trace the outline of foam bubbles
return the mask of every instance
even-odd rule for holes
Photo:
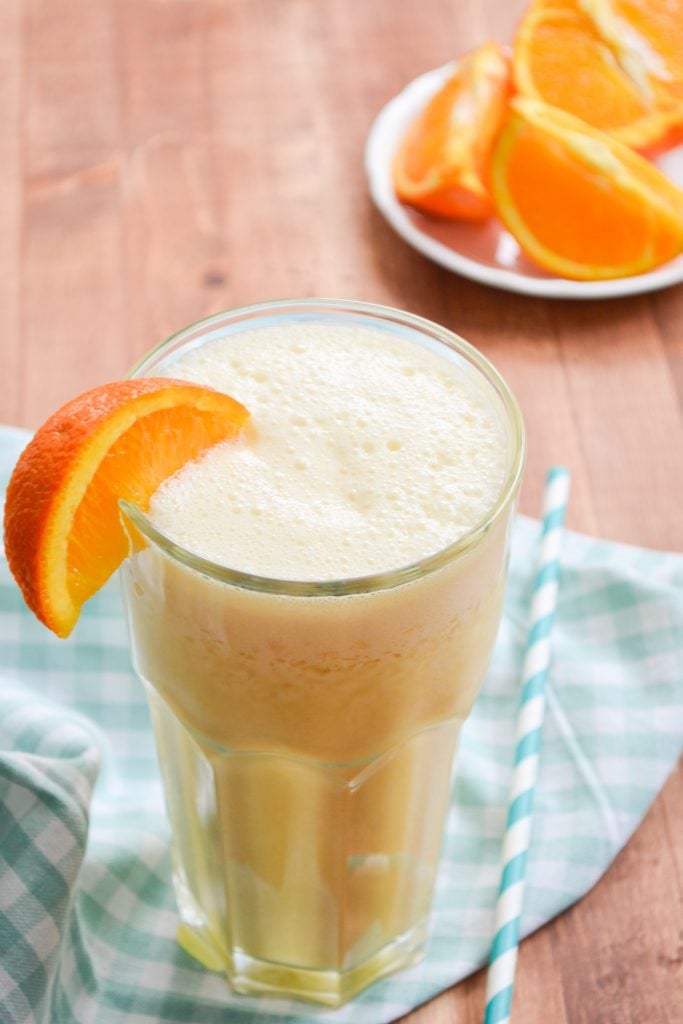
[[[158,527],[185,546],[227,566],[264,575],[303,579],[328,579],[384,571],[413,562],[448,545],[485,518],[495,502],[503,482],[506,458],[504,435],[498,415],[472,374],[430,351],[376,330],[311,323],[254,329],[187,353],[167,367],[168,374],[211,385],[232,395],[250,408],[253,423],[238,440],[218,445],[164,483],[152,499],[151,514]]]

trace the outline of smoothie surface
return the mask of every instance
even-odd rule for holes
[[[474,370],[408,340],[376,329],[316,323],[289,324],[252,329],[211,342],[169,363],[165,369],[171,375],[216,387],[241,401],[252,413],[251,427],[237,440],[218,445],[165,481],[151,500],[150,514],[157,527],[183,546],[227,567],[270,577],[305,580],[345,578],[392,570],[439,551],[480,523],[494,507],[504,483],[508,455],[501,418]]]

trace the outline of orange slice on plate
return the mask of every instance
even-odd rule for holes
[[[118,500],[125,499],[145,508],[160,483],[213,444],[235,436],[250,416],[243,406],[230,397],[212,389],[168,378],[144,378],[105,384],[75,398],[50,417],[36,433],[19,458],[8,487],[5,506],[5,547],[8,563],[32,612],[60,637],[68,636],[76,623],[83,603],[105,583],[129,552],[127,540],[119,515]]]
[[[530,6],[518,29],[514,43],[513,76],[517,92],[565,110],[638,150],[653,151],[674,143],[683,133],[683,0],[580,0],[538,0]]]
[[[498,214],[521,248],[537,263],[558,276],[582,280],[610,279],[643,273],[673,258],[683,250],[683,193],[650,162],[616,140],[563,111],[529,98],[511,100],[509,118],[500,136],[491,162],[491,186]]]
[[[495,42],[489,42],[463,57],[446,83],[433,97],[409,129],[399,148],[393,163],[394,186],[399,200],[426,213],[442,217],[478,220],[491,216],[494,211],[490,195],[485,183],[485,172],[496,135],[503,121],[506,103],[510,90],[510,65],[503,48]]]
[[[619,61],[644,88],[652,91],[663,106],[679,106],[683,101],[683,0],[582,0],[585,9],[616,54]]]

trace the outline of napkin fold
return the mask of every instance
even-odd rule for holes
[[[292,1001],[237,996],[222,976],[205,970],[181,950],[174,939],[178,921],[171,885],[169,837],[145,696],[131,669],[117,587],[108,586],[88,604],[71,639],[59,642],[28,614],[4,561],[0,562],[0,1018],[3,1024],[205,1024],[330,1021],[346,1024],[380,1024],[393,1020],[476,969],[485,961],[491,939],[508,784],[513,764],[515,713],[540,524],[520,516],[515,525],[508,596],[492,666],[461,740],[436,892],[430,944],[424,963],[372,986],[346,1006],[332,1012]],[[566,538],[525,900],[522,933],[528,934],[577,900],[599,879],[638,824],[678,758],[683,736],[683,557],[595,540],[571,532]],[[4,486],[27,433],[0,427],[0,483]]]

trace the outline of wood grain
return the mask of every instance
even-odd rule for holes
[[[494,360],[520,398],[529,433],[529,456],[521,510],[536,513],[546,465],[566,461],[574,475],[570,525],[587,532],[666,549],[683,549],[683,286],[650,296],[600,303],[549,302],[491,291],[431,264],[398,240],[369,203],[363,169],[363,147],[369,125],[379,108],[411,78],[490,36],[509,40],[523,0],[371,0],[67,0],[3,0],[0,4],[0,300],[4,318],[0,357],[0,420],[33,427],[66,398],[97,382],[122,375],[145,350],[180,326],[221,308],[269,298],[310,295],[356,298],[403,307],[444,323],[472,341]],[[575,907],[523,943],[513,1019],[528,1024],[677,1024],[683,1017],[683,771],[669,780],[636,834],[595,889]],[[474,1024],[482,1018],[484,982],[480,973],[405,1018],[411,1024]]]
[[[19,351],[21,342],[21,285],[20,258],[22,234],[22,143],[21,99],[24,59],[24,43],[21,6],[19,0],[12,0],[0,6],[0,82],[4,83],[0,91],[0,149],[3,153],[2,170],[0,177],[0,307],[2,311],[3,338],[0,344],[0,388],[2,395],[2,410],[0,418],[10,423],[19,422],[23,414],[19,394],[21,371]]]

